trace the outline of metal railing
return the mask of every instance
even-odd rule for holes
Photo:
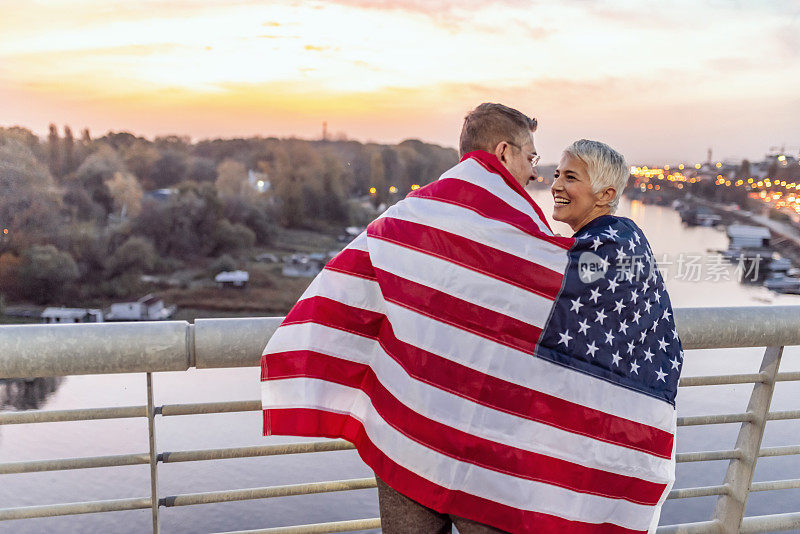
[[[0,425],[145,417],[148,421],[149,451],[144,453],[0,463],[0,475],[146,464],[150,466],[150,496],[141,497],[0,509],[0,520],[9,520],[151,508],[153,533],[159,533],[159,512],[161,508],[353,490],[376,487],[374,478],[366,478],[162,496],[158,491],[158,464],[347,450],[354,446],[341,440],[244,447],[158,452],[155,430],[155,418],[195,414],[253,411],[261,410],[260,400],[228,402],[154,405],[152,373],[200,368],[246,367],[259,365],[260,352],[283,318],[252,318],[244,319],[197,319],[194,324],[180,321],[141,323],[114,323],[59,325],[20,325],[0,326],[0,379],[112,373],[147,373],[147,405],[63,410],[42,410],[0,413]],[[800,488],[800,479],[752,482],[758,458],[800,454],[800,444],[761,448],[766,421],[800,419],[800,410],[769,411],[776,381],[800,381],[800,372],[778,372],[784,345],[800,345],[800,307],[760,307],[675,309],[675,317],[684,349],[767,347],[758,373],[683,377],[679,387],[754,384],[746,412],[737,413],[678,417],[678,426],[742,423],[733,449],[679,453],[676,462],[729,461],[726,473],[721,485],[671,490],[668,499],[719,496],[710,521],[658,527],[658,533],[765,532],[800,528],[800,510],[790,513],[743,517],[750,492]],[[380,528],[380,518],[373,518],[236,532],[241,533],[303,534],[350,531]]]

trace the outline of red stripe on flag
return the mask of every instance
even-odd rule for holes
[[[427,447],[459,460],[518,477],[563,487],[573,491],[628,501],[645,505],[656,505],[667,484],[660,484],[575,464],[567,461],[528,451],[472,435],[421,415],[403,404],[387,390],[369,366],[312,351],[305,350],[270,354],[267,380],[273,380],[302,377],[324,380],[364,391],[382,419],[404,434]]]
[[[354,275],[373,280],[375,280],[376,276],[370,260],[369,253],[366,251],[355,249],[349,249],[345,248],[326,264],[325,268],[332,270]]]
[[[577,404],[483,373],[397,339],[391,325],[383,314],[349,306],[324,297],[312,297],[298,302],[282,324],[315,323],[377,340],[388,354],[414,378],[488,407],[584,436],[665,458],[670,458],[674,436],[669,432]],[[268,355],[262,357],[262,374],[265,368],[264,362]]]
[[[384,217],[375,221],[370,225],[368,233],[370,237],[396,243],[405,247],[432,255],[533,292],[553,300],[557,297],[561,287],[563,275],[540,265],[511,254],[452,233],[428,226],[390,217]],[[361,261],[370,262],[367,254]]]
[[[469,158],[473,159],[485,169],[490,172],[500,175],[509,186],[520,194],[532,207],[542,221],[552,233],[552,230],[541,209],[533,199],[503,165],[495,155],[482,150],[477,150],[469,153],[463,156],[460,161],[464,161],[464,159]]]
[[[397,463],[383,453],[373,444],[360,421],[348,415],[320,410],[295,408],[263,410],[264,423],[276,434],[316,437],[343,438],[353,443],[356,447],[362,460],[375,471],[376,475],[399,492],[426,506],[443,513],[449,513],[491,525],[510,532],[535,533],[596,534],[600,532],[611,534],[636,534],[646,531],[637,531],[609,523],[597,524],[567,520],[563,518],[538,512],[522,510],[461,491],[442,487],[416,474]]]
[[[463,180],[445,178],[432,183],[427,186],[411,192],[408,197],[426,198],[456,205],[472,210],[486,218],[496,220],[511,225],[532,236],[567,250],[573,245],[575,239],[550,236],[542,232],[531,216],[514,208],[496,196],[488,194],[486,190],[476,185]]]
[[[485,308],[416,282],[401,277],[387,271],[375,268],[379,283],[383,291],[383,296],[386,301],[395,303],[437,320],[471,332],[501,344],[533,354],[542,329],[525,322]]]

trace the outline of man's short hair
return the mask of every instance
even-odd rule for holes
[[[613,187],[616,191],[616,197],[609,205],[612,215],[616,210],[623,191],[629,180],[629,169],[623,156],[608,145],[598,141],[582,139],[571,144],[564,152],[582,160],[586,164],[592,188],[595,193],[606,187]]]
[[[484,150],[492,153],[498,144],[504,141],[516,143],[520,146],[529,133],[535,131],[537,127],[537,120],[526,115],[515,109],[496,103],[483,103],[466,115],[460,137],[459,150],[461,156],[475,150]]]

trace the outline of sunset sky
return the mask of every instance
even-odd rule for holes
[[[563,2],[508,0],[496,2],[433,0],[242,1],[232,0],[118,1],[114,0],[0,1],[0,126],[22,125],[42,135],[50,122],[101,135],[109,130],[127,130],[141,135],[188,134],[194,139],[253,135],[319,137],[323,120],[332,134],[342,132],[353,139],[395,142],[412,137],[455,147],[464,113],[482,101],[500,101],[538,117],[537,147],[545,162],[556,161],[562,148],[580,136],[604,140],[624,153],[631,162],[656,163],[704,161],[707,148],[713,147],[715,159],[747,157],[761,159],[771,146],[786,144],[788,152],[800,151],[800,3],[794,0],[754,1],[700,0],[665,2],[572,0]]]

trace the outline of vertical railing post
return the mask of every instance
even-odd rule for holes
[[[752,417],[751,421],[742,423],[737,439],[735,449],[741,453],[741,457],[730,461],[723,483],[728,487],[728,493],[719,497],[715,507],[713,519],[719,523],[722,532],[729,534],[738,533],[743,518],[760,449],[774,390],[775,381],[783,351],[782,347],[767,347],[760,368],[760,373],[764,376],[764,380],[755,384],[746,410]]]
[[[155,410],[153,392],[152,373],[148,372],[146,375],[147,383],[147,410],[149,438],[150,471],[151,493],[151,502],[153,533],[160,534],[159,509],[158,484],[157,469],[158,457],[156,449],[155,426]]]

